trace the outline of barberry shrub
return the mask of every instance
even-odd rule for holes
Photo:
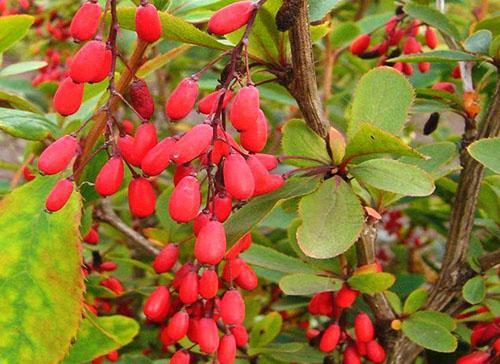
[[[7,363],[233,363],[437,363],[486,364],[500,361],[499,241],[500,159],[500,41],[498,7],[493,1],[368,1],[350,2],[311,0],[193,1],[117,1],[47,2],[0,0],[0,297],[0,361]]]

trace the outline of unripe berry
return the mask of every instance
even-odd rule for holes
[[[209,146],[213,136],[213,130],[211,126],[207,124],[198,124],[181,137],[181,139],[176,142],[170,155],[172,161],[177,164],[183,164],[189,162],[197,157],[205,151]]]
[[[273,155],[269,154],[257,153],[255,155],[268,171],[275,169],[278,165],[278,159]]]
[[[250,291],[256,288],[258,284],[258,279],[256,274],[251,267],[244,263],[242,266],[241,272],[238,276],[235,281],[238,286],[245,290]]]
[[[198,261],[202,264],[216,265],[221,261],[224,256],[226,248],[226,237],[224,227],[219,221],[209,221],[200,231],[197,237],[194,248],[194,254]]]
[[[355,55],[359,55],[365,52],[368,48],[370,44],[371,38],[369,34],[362,34],[355,38],[351,43],[349,47],[350,52]]]
[[[373,340],[367,343],[367,356],[369,360],[375,363],[382,363],[385,359],[386,355],[385,351],[381,345],[380,345],[377,341]]]
[[[220,364],[233,364],[235,360],[236,354],[236,342],[235,337],[231,334],[226,334],[221,338],[217,353],[217,359]]]
[[[197,329],[198,333],[197,337],[200,348],[200,350],[208,354],[213,353],[218,349],[219,343],[218,329],[215,321],[211,318],[203,318],[199,320]]]
[[[130,183],[128,189],[128,193],[129,207],[132,214],[134,216],[142,218],[152,215],[154,213],[156,200],[155,194],[153,188],[148,180],[144,178],[140,177],[138,178],[134,178]]]
[[[219,222],[223,222],[227,220],[227,219],[231,213],[232,209],[232,200],[231,196],[227,193],[223,192],[219,192],[214,198],[213,203],[211,206],[211,210],[215,210],[215,214]]]
[[[324,352],[329,352],[334,351],[339,341],[341,330],[339,325],[335,324],[331,324],[324,332],[321,338],[319,345],[319,349]]]
[[[111,70],[112,64],[113,59],[111,50],[107,48],[106,48],[104,52],[104,54],[101,65],[97,68],[96,72],[93,78],[88,81],[91,83],[97,83],[102,81],[109,76]]]
[[[350,288],[347,284],[343,284],[342,288],[338,291],[335,297],[335,304],[337,307],[344,308],[349,308],[354,302],[359,294],[359,292]]]
[[[199,281],[199,292],[202,297],[206,299],[211,299],[217,295],[219,279],[217,273],[214,269],[206,269],[202,274]]]
[[[198,82],[192,78],[189,77],[182,80],[170,96],[165,105],[165,110],[167,117],[174,121],[182,119],[188,115],[193,108],[197,98],[199,90]]]
[[[71,115],[77,112],[81,105],[83,97],[84,89],[84,84],[79,84],[74,82],[70,77],[66,77],[59,85],[53,99],[53,107],[60,115],[65,116]]]
[[[435,30],[430,27],[426,27],[425,34],[425,40],[428,47],[432,49],[436,48],[438,44],[437,34],[436,34]]]
[[[137,161],[134,160],[133,149],[134,141],[134,137],[133,137],[129,135],[125,135],[125,136],[119,138],[118,143],[118,148],[123,159],[132,165],[137,166]]]
[[[228,192],[235,198],[239,200],[246,200],[253,196],[255,188],[255,182],[250,168],[244,158],[239,154],[235,153],[229,155],[224,162],[223,174],[225,187]]]
[[[189,326],[189,315],[184,311],[179,311],[170,318],[167,328],[167,334],[173,341],[177,341],[183,338],[187,333]]]
[[[114,156],[107,161],[101,169],[98,174],[95,180],[95,186],[96,192],[103,196],[108,196],[112,195],[117,192],[120,188],[123,180],[124,172],[124,168],[122,159],[118,156]]]
[[[230,110],[229,118],[233,126],[239,131],[245,131],[254,128],[258,117],[260,108],[259,91],[256,87],[250,85],[241,88],[236,95]]]
[[[240,137],[240,141],[242,146],[247,150],[251,152],[257,153],[261,151],[265,146],[267,141],[268,129],[268,124],[265,116],[261,109],[259,111],[258,116],[254,127],[250,129],[241,132]]]
[[[106,45],[103,41],[93,40],[86,43],[75,55],[69,68],[69,75],[75,83],[91,82],[99,75],[106,56]]]
[[[219,94],[223,91],[217,90],[200,99],[198,103],[198,112],[204,114],[209,114],[216,111],[218,106]],[[232,90],[226,90],[223,97],[222,105],[222,109],[226,108],[232,97]]]
[[[156,176],[160,174],[168,167],[170,160],[170,155],[172,151],[175,144],[175,138],[167,137],[152,148],[148,151],[142,160],[141,164],[141,168],[144,173],[149,176]]]
[[[179,254],[179,245],[171,243],[165,246],[159,253],[155,258],[152,265],[155,271],[159,274],[167,272],[171,270],[177,261]]]
[[[309,312],[313,315],[323,315],[328,316],[332,314],[334,305],[334,298],[332,292],[321,292],[317,293],[312,297],[308,307]]]
[[[145,156],[157,143],[157,132],[156,128],[154,124],[148,123],[143,123],[138,127],[134,138],[133,151],[133,160],[140,165],[142,161]]]
[[[198,236],[200,230],[211,220],[212,216],[212,214],[208,211],[202,210],[197,216],[194,221],[193,226],[193,231],[195,236]]]
[[[54,212],[58,211],[63,208],[69,199],[73,191],[73,182],[67,179],[63,179],[58,181],[49,194],[46,199],[45,205],[46,209],[50,212]]]
[[[250,233],[247,233],[237,241],[226,254],[226,259],[231,260],[235,259],[238,255],[248,249],[251,245],[252,241],[252,237]]]
[[[190,357],[189,353],[183,350],[179,350],[177,351],[176,351],[170,360],[170,364],[189,364],[190,362]]]
[[[51,175],[59,173],[65,169],[76,154],[78,143],[75,137],[70,135],[65,135],[54,142],[43,151],[38,160],[38,168],[40,172],[46,175]]]
[[[347,346],[343,354],[343,360],[342,364],[361,364],[361,359],[359,355],[355,346]]]
[[[183,278],[179,288],[179,297],[181,301],[185,304],[191,304],[195,302],[198,298],[198,277],[196,272],[190,270]]]
[[[247,24],[255,10],[255,6],[252,1],[239,1],[226,6],[220,9],[213,14],[209,20],[208,25],[208,32],[218,35],[224,35],[232,32],[242,27]]]
[[[149,43],[152,43],[156,41],[161,37],[162,31],[162,27],[160,19],[158,12],[156,8],[153,4],[147,4],[143,5],[140,5],[137,9],[135,17],[135,29],[139,39]]]
[[[180,223],[186,223],[196,218],[200,207],[201,201],[200,185],[196,177],[190,176],[186,176],[180,181],[174,189],[170,197],[168,209],[169,209],[169,213],[172,219]]]
[[[242,347],[246,345],[248,342],[248,333],[246,329],[243,325],[237,325],[235,326],[230,328],[231,333],[232,333],[235,338],[236,344],[238,347]]]
[[[146,301],[144,305],[144,313],[147,318],[152,321],[158,322],[164,320],[168,313],[169,308],[170,304],[170,294],[166,286],[159,286],[152,292]]]
[[[366,313],[362,312],[362,313],[358,314],[354,322],[354,328],[357,341],[364,342],[368,342],[374,339],[374,328],[372,322],[370,318]]]
[[[245,304],[240,292],[236,290],[228,290],[223,296],[220,305],[220,313],[221,317],[225,324],[230,325],[237,325],[242,324],[245,317]]]
[[[130,101],[132,106],[143,119],[150,120],[154,113],[154,101],[151,95],[148,87],[145,81],[141,79],[135,79],[129,87],[129,91]]]
[[[86,41],[92,39],[96,33],[98,28],[101,14],[101,9],[100,5],[96,2],[88,1],[80,7],[78,11],[74,15],[70,25],[70,31],[71,35],[75,40],[80,41]]]

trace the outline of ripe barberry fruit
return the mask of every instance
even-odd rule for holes
[[[204,227],[211,219],[213,215],[208,211],[202,210],[197,216],[194,221],[193,226],[193,231],[195,236],[198,236],[199,232],[203,226]]]
[[[84,88],[84,84],[79,84],[74,82],[70,77],[66,77],[59,85],[54,95],[53,102],[53,107],[60,115],[65,116],[71,115],[77,112],[81,105],[83,98]]]
[[[429,62],[419,62],[418,65],[419,70],[421,73],[425,73],[429,71],[431,66],[431,63]]]
[[[173,341],[177,341],[183,338],[187,334],[189,326],[189,315],[184,311],[179,311],[173,315],[169,321],[167,328],[167,334]]]
[[[220,192],[213,198],[213,204],[211,204],[211,208],[215,211],[215,215],[219,222],[223,222],[227,220],[231,213],[232,209],[232,199],[230,195],[226,192]]]
[[[425,34],[425,39],[426,43],[429,48],[433,49],[437,47],[438,43],[437,35],[434,29],[430,27],[426,27]]]
[[[177,164],[183,164],[189,162],[197,157],[205,151],[209,146],[213,136],[213,130],[211,126],[207,124],[198,124],[181,137],[180,141],[177,141],[170,155],[172,161]]]
[[[145,81],[141,79],[135,79],[129,87],[129,91],[130,101],[133,107],[142,118],[146,120],[150,120],[154,113],[154,101],[152,97],[148,87]]]
[[[247,233],[237,241],[226,254],[226,259],[231,260],[235,259],[238,255],[248,249],[251,245],[252,241],[252,237],[250,233]]]
[[[73,38],[78,41],[86,41],[92,39],[96,33],[98,28],[101,14],[101,8],[98,2],[90,1],[85,2],[74,15],[70,25],[70,33]]]
[[[214,269],[206,269],[202,274],[199,281],[199,292],[202,297],[206,299],[210,299],[216,296],[218,289],[218,276]]]
[[[255,4],[251,1],[239,1],[221,8],[212,15],[208,23],[208,32],[218,35],[224,35],[232,32],[242,27],[247,24],[255,10]]]
[[[268,193],[280,187],[284,184],[284,179],[279,175],[273,175],[269,174],[267,170],[259,160],[254,155],[250,155],[247,160],[247,163],[251,170],[255,183],[254,196],[256,196]]]
[[[181,350],[179,350],[174,353],[170,360],[170,364],[189,364],[190,362],[190,355],[187,351]]]
[[[278,160],[276,156],[269,154],[257,153],[255,155],[268,171],[270,171],[274,169],[278,166]]]
[[[101,271],[110,272],[116,270],[118,267],[116,263],[111,261],[104,261],[106,262],[102,262],[99,266],[99,270]]]
[[[180,223],[186,223],[196,218],[200,207],[201,201],[200,185],[196,177],[190,176],[185,176],[175,187],[171,195],[169,202],[169,213],[172,219]]]
[[[457,65],[453,68],[451,75],[452,78],[457,79],[461,78],[461,72],[460,67],[461,66]]]
[[[100,239],[99,234],[97,230],[97,226],[92,226],[94,227],[91,227],[86,235],[85,234],[84,241],[87,243],[92,245],[96,245],[99,241]]]
[[[225,188],[233,197],[239,200],[247,200],[253,196],[255,188],[255,181],[251,169],[243,157],[237,153],[233,153],[228,156],[224,162],[223,173]]]
[[[123,180],[124,174],[124,168],[122,158],[118,156],[114,156],[107,161],[101,169],[98,174],[95,180],[95,186],[96,192],[103,196],[108,196],[112,195],[117,192],[120,188]]]
[[[155,271],[159,274],[167,272],[171,270],[177,261],[179,254],[179,246],[176,244],[170,243],[165,246],[155,258],[152,265]]]
[[[142,161],[145,156],[158,142],[157,137],[157,131],[155,125],[150,123],[143,123],[138,127],[134,138],[133,149],[133,155],[132,155],[134,162],[140,165]]]
[[[208,354],[213,353],[218,349],[219,343],[218,329],[214,319],[205,317],[199,320],[197,327],[197,337],[200,350]]]
[[[235,360],[236,354],[236,342],[235,337],[231,334],[225,334],[220,340],[220,341],[217,353],[217,359],[220,364],[233,364]]]
[[[382,363],[385,359],[386,355],[385,351],[381,345],[377,342],[377,341],[373,340],[369,342],[368,342],[366,347],[367,353],[367,358],[371,361],[375,363]]]
[[[341,332],[340,326],[336,324],[331,324],[324,332],[321,338],[319,345],[319,349],[324,352],[329,352],[334,351],[339,341]]]
[[[168,167],[170,160],[170,155],[172,151],[175,144],[175,138],[168,137],[161,141],[148,151],[142,160],[141,164],[141,168],[144,173],[149,176],[156,176],[160,174]]]
[[[354,323],[354,328],[357,341],[364,342],[368,342],[374,339],[374,328],[372,322],[370,318],[366,313],[362,312],[356,316]]]
[[[184,177],[192,174],[196,172],[195,171],[192,165],[188,164],[181,164],[176,167],[173,178],[174,186],[176,186]]]
[[[46,209],[50,212],[54,212],[58,211],[63,208],[69,199],[73,191],[73,182],[68,179],[63,179],[58,181],[47,197],[45,204]]]
[[[250,85],[241,88],[236,95],[230,110],[229,118],[233,126],[239,131],[245,131],[254,128],[258,118],[260,109],[259,91],[255,86]]]
[[[246,345],[248,342],[248,333],[246,329],[243,325],[234,325],[236,326],[230,328],[231,333],[233,334],[235,338],[236,344],[238,347],[242,347]]]
[[[355,55],[360,55],[365,52],[368,48],[370,44],[371,38],[369,34],[362,34],[355,38],[351,43],[349,47],[350,52]]]
[[[66,169],[71,160],[73,159],[77,151],[78,143],[76,137],[69,135],[65,135],[54,142],[43,151],[40,156],[37,163],[39,171],[43,174],[48,175],[56,174]]]
[[[408,37],[404,43],[403,46],[403,53],[406,54],[412,54],[421,52],[421,46],[419,42],[413,37]]]
[[[226,262],[223,269],[222,275],[222,279],[228,282],[230,282],[238,277],[242,270],[244,261],[243,260],[239,258],[229,259],[226,258]]]
[[[159,286],[152,292],[146,301],[144,305],[144,313],[147,318],[152,321],[158,322],[164,320],[168,313],[170,305],[170,294],[166,286]]]
[[[125,118],[122,122],[123,130],[124,128],[125,133],[129,135],[133,135],[134,130],[135,126],[134,125],[130,120],[126,119]]]
[[[197,301],[198,297],[198,292],[199,286],[197,273],[193,271],[188,271],[185,275],[180,284],[179,291],[179,297],[181,301],[185,304],[191,304]]]
[[[350,288],[347,284],[343,284],[342,288],[339,290],[335,296],[335,304],[337,307],[344,308],[349,308],[354,302],[359,294],[359,292]]]
[[[36,178],[35,174],[34,174],[28,166],[24,166],[22,169],[23,177],[26,181],[30,181]]]
[[[332,292],[321,292],[314,295],[309,303],[308,308],[309,312],[313,315],[323,315],[328,316],[332,314],[334,306],[334,297]]]
[[[243,262],[240,274],[238,276],[235,281],[237,285],[243,289],[250,291],[256,288],[258,284],[258,279],[256,274],[250,266],[249,266],[244,262]]]
[[[359,355],[355,346],[350,345],[349,344],[344,351],[343,356],[343,360],[342,364],[361,364],[361,360],[360,355]]]
[[[118,148],[119,150],[121,155],[125,161],[132,165],[137,166],[137,161],[134,160],[133,151],[134,139],[135,138],[129,135],[125,135],[125,136],[119,138],[118,143]]]
[[[204,264],[215,265],[219,263],[224,256],[226,248],[226,237],[224,227],[219,221],[210,221],[200,230],[195,243],[194,254],[200,263]]]
[[[100,285],[107,288],[117,295],[121,295],[124,291],[124,288],[121,282],[121,281],[114,277],[110,277],[100,282]]]
[[[171,94],[165,105],[165,110],[167,117],[174,121],[182,119],[190,113],[194,106],[199,90],[198,82],[195,79],[188,77],[183,79]]]
[[[223,91],[219,90],[216,90],[201,99],[198,104],[198,112],[204,114],[210,114],[211,112],[215,112],[218,106],[219,94]],[[232,91],[227,89],[224,93],[222,104],[222,109],[225,109],[231,100],[232,96]]]
[[[161,37],[162,31],[162,26],[158,12],[156,8],[153,4],[146,4],[144,5],[140,5],[137,9],[135,17],[135,28],[138,38],[146,42],[152,43],[156,41]]]
[[[251,152],[257,153],[261,151],[265,146],[267,141],[268,131],[268,124],[265,115],[260,109],[258,115],[254,128],[249,129],[241,132],[240,137],[240,141],[242,146],[247,150]]]
[[[456,89],[455,85],[453,83],[449,82],[439,82],[435,84],[432,87],[433,90],[438,90],[447,92],[452,94],[455,93]]]
[[[106,355],[106,359],[112,362],[114,362],[118,361],[119,357],[119,355],[118,351],[114,350],[112,351]]]
[[[93,40],[86,43],[75,55],[72,60],[69,70],[69,75],[75,83],[91,82],[99,75],[105,60],[106,52],[106,45],[103,41]]]
[[[109,76],[111,70],[113,58],[112,57],[112,53],[110,49],[106,48],[102,62],[102,63],[98,68],[94,76],[91,80],[88,81],[91,83],[97,83],[102,81]]]
[[[226,292],[223,296],[220,303],[220,315],[225,324],[230,325],[237,325],[241,324],[244,320],[245,316],[245,304],[240,292],[234,289]]]
[[[147,179],[140,177],[133,179],[130,183],[128,189],[128,193],[129,207],[132,215],[141,218],[149,216],[153,214],[155,209],[156,199],[153,187],[152,187],[150,182]]]

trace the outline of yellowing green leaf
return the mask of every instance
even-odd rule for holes
[[[348,281],[349,286],[363,293],[368,294],[372,294],[382,292],[386,290],[392,286],[395,282],[395,278],[392,274],[384,272],[377,272],[373,273],[366,273],[354,275],[349,278]]]
[[[29,15],[12,15],[8,16],[0,16],[0,54],[9,48],[19,40],[23,38],[26,34],[34,21],[34,17]]]

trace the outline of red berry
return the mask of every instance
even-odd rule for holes
[[[255,182],[250,168],[246,161],[240,154],[235,153],[229,155],[224,162],[223,174],[225,187],[228,192],[235,198],[239,200],[246,200],[253,196],[255,188]]]
[[[173,148],[175,144],[175,138],[167,137],[149,150],[142,160],[141,164],[141,168],[144,173],[149,176],[156,176],[160,174],[168,167],[170,160],[170,155]]]
[[[239,258],[229,259],[226,258],[226,262],[223,269],[222,275],[222,279],[228,282],[230,282],[238,277],[242,270],[244,262],[243,260]]]
[[[247,150],[251,152],[258,153],[265,147],[267,140],[268,124],[265,116],[262,110],[259,110],[258,117],[254,128],[249,129],[241,132],[240,137],[240,141],[242,146]]]
[[[198,298],[198,288],[199,286],[197,273],[193,271],[189,271],[183,278],[179,288],[179,297],[181,301],[185,304],[191,304],[195,302]]]
[[[220,313],[221,317],[225,324],[230,325],[235,325],[242,324],[245,317],[245,304],[240,292],[236,290],[229,290],[224,294],[220,303]]]
[[[97,230],[96,227],[91,227],[90,229],[84,238],[84,241],[89,244],[94,245],[98,243],[100,238]]]
[[[128,189],[128,193],[129,207],[132,214],[134,216],[142,218],[152,215],[154,213],[156,200],[155,194],[152,186],[148,180],[144,178],[140,177],[138,178],[134,178],[130,183]]]
[[[185,176],[175,187],[171,195],[169,202],[169,213],[172,219],[180,223],[186,223],[196,218],[200,207],[201,201],[200,185],[196,177],[190,176]]]
[[[129,91],[130,101],[132,106],[143,119],[150,120],[154,113],[154,101],[151,95],[148,87],[145,81],[141,79],[135,79],[129,87]]]
[[[55,212],[63,208],[69,199],[73,191],[73,182],[67,179],[63,179],[58,181],[47,197],[45,204],[46,209],[51,212]]]
[[[403,63],[403,73],[408,76],[411,76],[413,73],[413,68],[411,64],[407,63]]]
[[[308,307],[309,312],[313,315],[323,315],[328,316],[332,314],[334,306],[334,298],[332,292],[321,292],[316,294],[312,297]]]
[[[429,62],[419,62],[418,65],[419,70],[421,73],[425,73],[429,71],[431,66],[431,63]]]
[[[339,342],[341,330],[339,325],[335,324],[331,324],[324,332],[321,338],[319,345],[319,349],[324,352],[330,352],[334,350]]]
[[[66,77],[59,85],[53,99],[53,106],[56,111],[63,116],[67,116],[76,113],[79,109],[81,105],[83,97],[84,88],[84,84],[79,84],[74,82],[70,77]]]
[[[201,276],[199,282],[199,293],[203,298],[208,299],[215,297],[217,295],[219,279],[217,274],[214,269],[206,269]]]
[[[99,270],[101,271],[110,272],[116,270],[118,267],[116,263],[111,261],[107,261],[102,263],[99,265]]]
[[[59,173],[65,169],[76,154],[78,143],[75,137],[70,135],[65,135],[54,142],[43,151],[38,160],[38,168],[40,172],[46,175],[51,175]]]
[[[404,43],[403,46],[403,53],[406,54],[412,54],[421,52],[421,46],[419,42],[413,37],[408,37]]]
[[[354,322],[354,328],[357,341],[364,342],[368,342],[374,339],[374,328],[372,322],[370,318],[366,313],[362,312],[362,313],[358,314]]]
[[[367,356],[369,360],[375,363],[380,363],[384,361],[386,356],[385,351],[381,345],[377,342],[377,341],[373,340],[369,342],[368,342],[366,347],[367,351]]]
[[[218,329],[215,321],[211,318],[203,318],[199,320],[197,329],[198,335],[196,335],[199,343],[200,350],[208,354],[213,353],[218,349],[219,343]]]
[[[36,177],[28,166],[24,166],[22,169],[23,176],[26,181],[30,181],[34,179]]]
[[[137,9],[135,17],[135,21],[136,31],[138,38],[146,42],[152,43],[156,41],[161,37],[162,31],[162,27],[160,19],[158,12],[156,8],[153,4],[146,4],[144,5],[140,5]]]
[[[242,87],[236,95],[230,110],[229,117],[232,124],[238,131],[245,131],[254,128],[256,124],[260,109],[259,91],[255,86],[248,86]]]
[[[342,364],[361,364],[361,359],[357,351],[356,347],[352,346],[347,346],[343,354],[343,360]]]
[[[461,78],[461,73],[460,66],[458,65],[456,65],[453,69],[451,74],[452,78],[457,79]]]
[[[256,288],[258,284],[258,279],[256,274],[250,266],[243,262],[240,274],[238,276],[235,281],[238,286],[245,290],[250,291]]]
[[[105,60],[106,52],[106,45],[103,41],[93,40],[86,43],[75,55],[69,68],[69,75],[73,81],[77,83],[90,82],[92,81],[100,74],[101,68]]]
[[[359,292],[350,288],[348,285],[344,284],[340,290],[337,293],[335,297],[335,305],[341,308],[348,308],[352,305],[359,294]]]
[[[194,253],[195,256],[201,264],[206,264],[215,265],[219,263],[224,256],[226,248],[226,237],[224,227],[219,221],[209,221],[200,231],[195,242]]]
[[[220,364],[233,364],[235,360],[236,354],[236,342],[235,337],[231,334],[226,334],[221,338],[217,353],[217,359]]]
[[[370,44],[371,38],[369,34],[362,34],[355,38],[351,43],[349,49],[351,53],[355,55],[359,55],[365,52],[368,48]]]
[[[118,361],[119,357],[119,355],[118,351],[114,350],[112,351],[106,355],[107,360],[114,362]]]
[[[432,49],[436,48],[438,44],[437,34],[436,34],[435,30],[430,27],[426,27],[425,36],[425,40],[428,47]]]
[[[306,334],[306,338],[309,340],[311,340],[317,337],[320,333],[321,332],[317,329],[307,329]]]
[[[156,128],[154,124],[148,123],[143,123],[138,127],[134,138],[133,151],[133,160],[139,165],[141,164],[143,159],[148,152],[157,144],[157,133]]]
[[[461,357],[456,361],[456,364],[485,364],[489,362],[490,357],[488,353],[480,351],[476,351]]]
[[[133,123],[129,120],[128,119],[124,119],[122,122],[122,125],[124,130],[126,134],[131,135],[132,135],[135,127]]]
[[[213,215],[208,211],[202,210],[197,216],[194,221],[193,226],[193,231],[195,236],[198,236],[199,232],[203,226],[204,227],[211,219]]]
[[[183,265],[175,274],[174,279],[172,283],[172,287],[177,290],[178,290],[183,280],[187,273],[194,269],[194,267],[192,263],[188,262]]]
[[[189,77],[182,80],[170,96],[165,105],[165,110],[166,114],[171,120],[176,121],[184,118],[190,113],[194,106],[199,91],[199,87],[197,81],[190,77]]]
[[[177,341],[183,338],[187,333],[189,326],[189,315],[184,311],[179,311],[171,317],[167,327],[167,334],[173,341]]]
[[[179,254],[179,247],[177,244],[169,243],[163,248],[155,258],[152,265],[155,271],[159,274],[167,272],[171,270],[177,261]]]
[[[224,7],[214,13],[209,20],[208,25],[208,32],[218,35],[224,35],[232,32],[242,27],[247,24],[255,10],[255,4],[251,1],[239,1]]]
[[[108,196],[112,195],[117,192],[120,188],[123,180],[124,172],[124,168],[122,159],[118,155],[109,159],[104,165],[99,172],[95,180],[95,186],[96,192],[103,196]]]
[[[268,171],[275,169],[278,165],[278,159],[273,155],[269,154],[257,153],[255,155]]]
[[[100,5],[96,2],[88,1],[80,7],[78,11],[75,14],[71,22],[70,27],[70,31],[71,35],[75,40],[82,41],[86,41],[92,39],[96,33],[98,28],[101,14],[101,9]]]
[[[112,53],[110,49],[106,48],[102,61],[101,65],[98,68],[93,78],[88,81],[91,83],[97,83],[102,81],[109,76],[111,70],[113,58],[112,57]]]
[[[192,174],[196,172],[195,171],[192,165],[188,164],[182,164],[176,166],[173,178],[174,184],[175,187],[184,177]]]
[[[250,246],[252,242],[252,238],[250,233],[247,233],[237,241],[226,254],[226,259],[231,260],[235,259],[240,253],[248,249]]]
[[[152,292],[146,301],[144,305],[144,313],[147,318],[152,321],[158,322],[164,320],[168,313],[169,308],[170,304],[170,294],[166,286],[159,286]]]
[[[190,362],[190,357],[189,353],[183,350],[179,350],[177,351],[176,351],[170,360],[170,364],[189,364]]]
[[[223,91],[219,90],[216,90],[201,99],[198,104],[198,112],[205,114],[210,114],[211,112],[215,112],[218,106],[219,94]],[[230,90],[225,91],[222,104],[222,108],[225,109],[230,101],[232,97],[232,91]]]
[[[362,342],[360,342],[356,341],[356,345],[357,351],[358,352],[360,356],[366,356],[367,352],[367,347],[366,343]]]
[[[100,282],[100,285],[107,288],[113,292],[117,295],[121,295],[124,291],[124,288],[121,282],[117,279],[113,277],[110,277]]]
[[[135,160],[134,159],[133,153],[134,137],[133,137],[129,135],[125,135],[125,136],[119,138],[118,143],[118,148],[122,157],[126,161],[130,164],[137,166],[137,164]]]
[[[248,342],[248,333],[246,329],[243,325],[234,325],[236,326],[230,328],[231,333],[233,334],[235,338],[236,344],[238,347],[242,347],[246,345]]]
[[[227,220],[227,219],[231,213],[232,209],[232,200],[231,196],[227,193],[223,192],[219,192],[214,198],[213,203],[211,206],[211,210],[215,209],[215,214],[219,222],[223,222]]]
[[[454,84],[450,82],[439,82],[435,84],[432,87],[433,90],[438,90],[447,92],[452,94],[455,93],[456,89]]]
[[[208,148],[213,137],[213,130],[211,126],[207,124],[199,124],[182,136],[180,140],[176,142],[170,155],[172,161],[177,164],[183,164],[189,162],[199,156]]]
[[[254,155],[250,155],[247,160],[247,163],[251,170],[255,183],[254,196],[265,194],[271,192],[280,187],[284,184],[284,179],[279,175],[270,175],[267,170],[259,160]]]

